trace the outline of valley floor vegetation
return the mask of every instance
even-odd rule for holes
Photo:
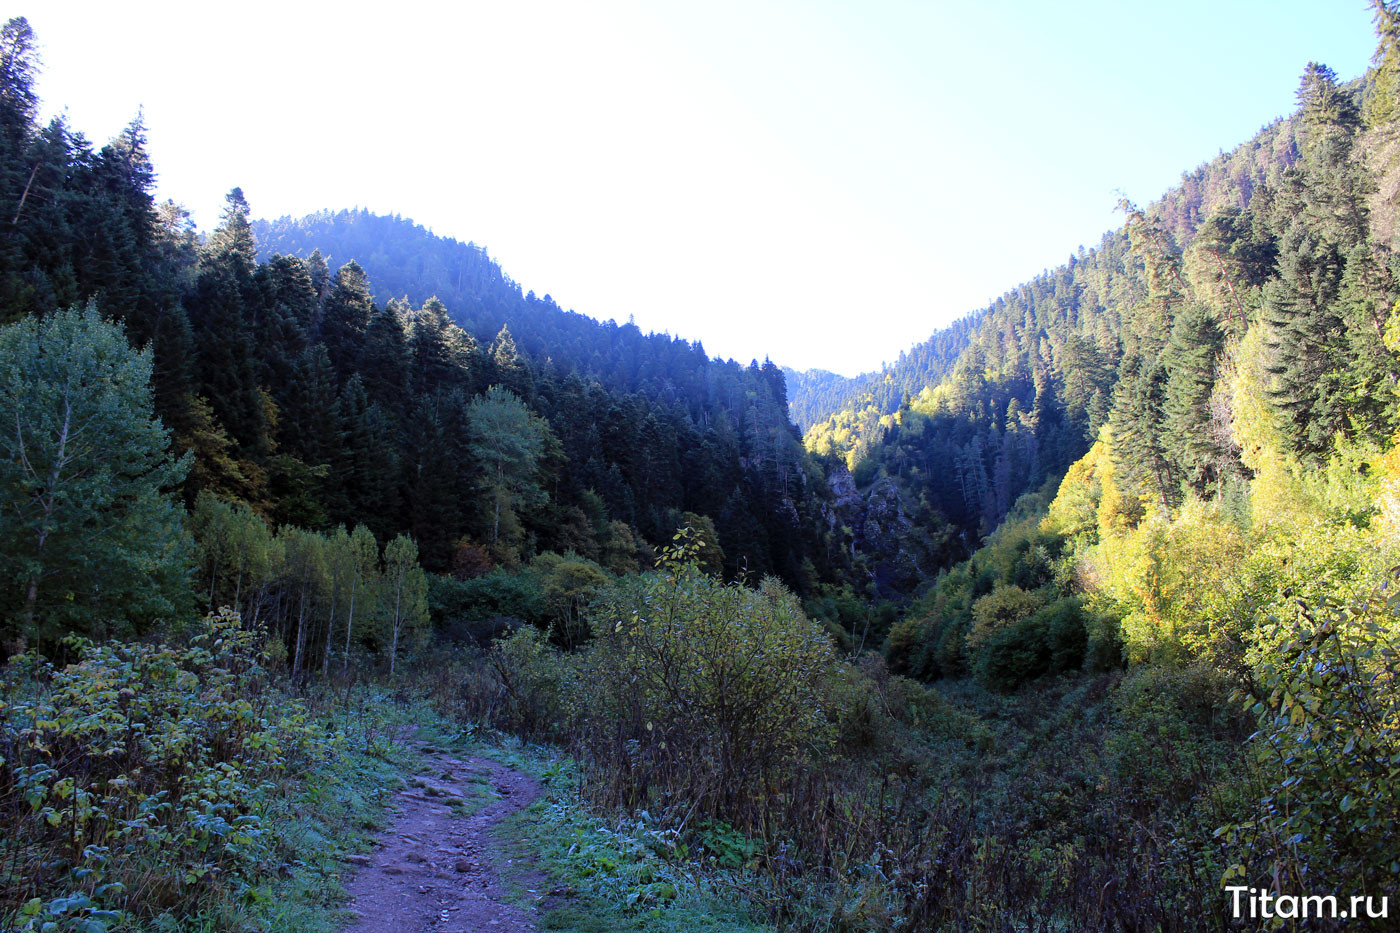
[[[334,930],[348,855],[366,847],[415,752],[404,738],[416,728],[534,771],[549,790],[500,840],[558,882],[546,924],[583,930],[1028,931],[1250,930],[1226,889],[1400,899],[1400,270],[1394,221],[1400,189],[1400,8],[1375,0],[1380,44],[1372,71],[1350,86],[1319,64],[1305,69],[1296,114],[1196,172],[1157,206],[1126,209],[1125,228],[913,352],[886,382],[797,438],[779,369],[711,361],[698,345],[587,321],[521,290],[479,251],[364,212],[258,226],[289,252],[260,258],[247,203],[236,188],[219,228],[201,238],[175,205],[155,205],[140,121],[97,152],[61,121],[36,125],[34,36],[17,18],[0,40],[0,308],[0,930]],[[310,241],[323,236],[358,245],[389,273],[444,289],[461,309],[422,295],[378,304],[358,262],[331,273]],[[1384,929],[1365,916],[1306,928]],[[839,377],[812,378],[813,394],[839,395]]]

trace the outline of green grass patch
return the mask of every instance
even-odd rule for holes
[[[284,876],[254,891],[241,911],[237,927],[279,933],[331,933],[344,927],[347,915],[340,909],[347,901],[343,882],[351,866],[344,860],[347,854],[369,852],[376,834],[391,822],[393,814],[390,803],[403,784],[404,769],[412,767],[414,755],[406,746],[391,754],[349,751],[306,777],[302,787],[275,807],[273,819],[283,828],[281,836],[290,858]],[[178,929],[201,929],[187,924]]]
[[[579,801],[577,764],[555,751],[506,739],[498,744],[470,739],[471,752],[533,775],[543,784],[543,793],[531,805],[503,820],[494,833],[498,848],[497,869],[509,896],[518,904],[538,910],[540,929],[581,933],[756,933],[773,930],[743,898],[745,878],[741,872],[726,871],[698,861],[673,831],[648,825],[645,819],[610,821]]]

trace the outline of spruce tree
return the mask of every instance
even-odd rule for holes
[[[1218,358],[1223,346],[1223,336],[1212,315],[1201,304],[1189,303],[1183,308],[1174,325],[1162,358],[1167,375],[1162,409],[1163,445],[1186,481],[1199,493],[1205,493],[1210,485],[1221,475],[1224,452],[1213,430],[1211,399],[1217,375]]]
[[[491,381],[492,385],[501,385],[517,396],[523,398],[528,396],[531,385],[530,373],[527,366],[519,354],[515,341],[507,325],[503,325],[493,341],[489,351]]]
[[[294,377],[299,358],[306,348],[316,302],[314,287],[307,263],[296,257],[277,255],[258,267],[255,278],[261,293],[262,313],[253,332],[261,365],[261,382],[269,388],[277,402],[285,408],[288,401],[287,393]]]
[[[320,339],[324,343],[337,372],[346,377],[355,370],[364,335],[375,309],[368,278],[361,267],[352,260],[340,268],[334,277],[326,302],[320,328]]]
[[[193,294],[188,302],[190,322],[199,363],[197,390],[211,405],[218,422],[226,428],[244,457],[258,457],[268,452],[270,440],[258,377],[260,367],[256,354],[252,322],[260,297],[250,266],[241,252],[236,249],[227,252],[209,251],[202,258]]]
[[[1343,265],[1337,247],[1309,230],[1300,219],[1296,219],[1281,239],[1277,278],[1266,283],[1261,316],[1268,326],[1273,358],[1268,370],[1274,377],[1273,399],[1293,425],[1292,440],[1300,450],[1321,453],[1345,424],[1344,397],[1341,374],[1346,368],[1346,339],[1336,304],[1340,289]]]
[[[1122,491],[1129,496],[1142,496],[1168,511],[1179,502],[1180,485],[1175,463],[1164,445],[1164,408],[1167,374],[1160,362],[1134,354],[1123,361],[1114,393],[1114,402],[1110,419],[1116,480],[1122,480]]]
[[[408,405],[409,375],[410,359],[402,312],[404,306],[397,300],[391,300],[385,307],[374,311],[370,316],[358,354],[357,370],[361,375],[371,400],[391,412],[402,413]]]

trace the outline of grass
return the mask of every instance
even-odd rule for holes
[[[581,933],[764,933],[771,930],[744,901],[737,883],[726,888],[736,875],[700,863],[675,845],[672,835],[635,821],[611,821],[580,803],[578,765],[555,749],[523,743],[515,738],[433,717],[419,727],[419,736],[457,754],[484,757],[533,776],[542,784],[542,794],[533,803],[502,821],[495,829],[495,868],[509,899],[516,905],[536,912],[541,930]]]
[[[371,850],[376,835],[392,822],[394,797],[426,763],[405,737],[419,720],[433,715],[423,704],[407,704],[375,691],[361,691],[349,698],[320,698],[312,703],[328,732],[341,735],[334,755],[301,775],[289,775],[268,807],[267,821],[278,828],[278,850],[282,860],[272,880],[246,891],[241,899],[193,917],[158,919],[152,928],[167,933],[203,933],[220,929],[264,933],[339,933],[352,917],[344,908],[348,897],[344,884],[353,867],[345,857]]]
[[[735,875],[700,863],[675,843],[674,835],[636,820],[612,821],[579,802],[577,764],[556,751],[507,739],[499,744],[476,744],[471,751],[530,774],[542,783],[542,793],[532,804],[502,821],[494,833],[500,851],[496,866],[504,887],[515,902],[538,910],[540,929],[572,933],[753,933],[772,930],[743,899]]]
[[[717,880],[686,876],[686,868],[662,858],[646,845],[645,836],[613,831],[579,806],[552,798],[550,792],[506,821],[497,832],[504,852],[515,861],[501,872],[509,889],[513,875],[524,875],[523,864],[532,863],[564,894],[541,899],[540,928],[546,930],[573,933],[684,933],[754,933],[773,929],[755,918],[750,910],[735,897],[727,899],[717,892]]]
[[[343,909],[347,895],[343,883],[350,868],[345,856],[371,850],[375,835],[392,820],[392,800],[421,760],[411,747],[394,737],[416,714],[385,697],[370,695],[352,712],[348,708],[327,710],[327,714],[347,731],[346,745],[336,757],[289,784],[290,791],[279,801],[270,817],[279,826],[286,858],[280,879],[249,892],[243,909],[213,928],[255,930],[270,933],[330,933],[341,930],[350,916]],[[200,930],[206,927],[198,921],[180,926],[181,930]]]
[[[393,821],[393,798],[403,787],[424,786],[439,776],[418,748],[488,758],[534,776],[543,786],[542,796],[495,828],[495,867],[511,902],[536,912],[541,930],[588,933],[754,933],[769,931],[734,889],[724,887],[736,874],[701,864],[676,847],[668,834],[635,821],[609,821],[579,803],[577,765],[555,751],[448,723],[429,706],[370,693],[351,702],[325,703],[317,713],[345,736],[336,754],[303,774],[288,777],[269,808],[268,821],[278,828],[280,864],[273,879],[245,892],[242,898],[191,918],[163,917],[150,928],[167,933],[212,933],[218,929],[266,933],[339,933],[353,916],[345,910],[348,855],[370,851],[376,835]],[[474,775],[463,781],[466,797],[448,801],[456,816],[469,817],[496,798],[490,778]]]

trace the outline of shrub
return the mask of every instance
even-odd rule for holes
[[[998,584],[989,594],[978,599],[972,606],[973,626],[967,637],[967,647],[976,651],[996,633],[1013,626],[1034,613],[1044,604],[1044,596],[1041,592],[1027,591],[1019,586]]]
[[[977,673],[980,680],[992,689],[1008,692],[1040,676],[1077,669],[1083,666],[1088,640],[1084,611],[1080,599],[1064,596],[1007,625],[993,629],[980,646],[977,658]]]
[[[1395,841],[1400,837],[1400,647],[1395,643],[1400,596],[1378,593],[1346,605],[1323,599],[1314,607],[1299,601],[1290,620],[1275,622],[1267,634],[1281,642],[1273,657],[1258,672],[1253,710],[1260,724],[1255,742],[1269,790],[1259,802],[1253,819],[1221,830],[1238,849],[1238,862],[1225,874],[1243,884],[1270,884],[1280,890],[1374,891],[1393,880],[1400,864]]]
[[[486,656],[496,682],[495,696],[490,704],[488,717],[496,727],[529,736],[562,737],[566,716],[563,694],[569,658],[550,649],[543,636],[537,629],[526,627],[496,641]]]
[[[765,579],[758,590],[721,583],[700,570],[682,536],[682,545],[668,550],[667,565],[660,571],[621,580],[597,596],[592,611],[594,637],[570,690],[578,737],[608,799],[626,806],[638,806],[658,794],[744,828],[751,825],[777,791],[830,742],[831,728],[823,708],[823,685],[835,661],[830,639],[803,615],[795,597],[773,578]]]
[[[512,618],[543,626],[547,619],[547,608],[537,580],[532,573],[498,569],[466,581],[435,575],[429,577],[429,606],[435,627],[441,630],[493,636],[494,625],[480,626],[484,621],[501,618]],[[488,639],[478,642],[483,648]]]
[[[0,860],[9,874],[0,886],[0,927],[6,918],[64,917],[65,921],[101,924],[107,908],[149,917],[172,909],[185,914],[245,890],[265,871],[274,835],[263,822],[264,800],[278,775],[300,770],[324,752],[326,741],[300,704],[283,702],[269,692],[262,633],[243,628],[236,613],[225,610],[209,616],[188,646],[73,643],[81,659],[59,670],[29,654],[13,660],[0,677]]]

